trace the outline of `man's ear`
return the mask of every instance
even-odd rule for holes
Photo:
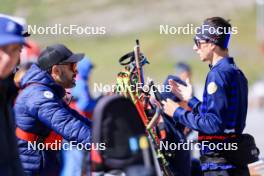
[[[61,75],[61,70],[59,66],[58,65],[54,65],[53,67],[52,65],[51,71],[51,75],[56,77],[57,76]]]
[[[209,43],[210,49],[213,51],[215,51],[218,46],[212,43]]]

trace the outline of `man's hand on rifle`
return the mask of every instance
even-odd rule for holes
[[[173,115],[175,111],[178,107],[180,107],[179,103],[175,102],[174,101],[170,99],[166,99],[166,101],[162,101],[163,106],[163,110],[168,116],[173,117]]]
[[[169,83],[172,88],[172,90],[171,91],[181,100],[188,102],[192,97],[193,92],[192,85],[191,86],[190,81],[188,78],[186,81],[187,86],[185,86],[176,82],[175,81],[170,79],[169,82]]]

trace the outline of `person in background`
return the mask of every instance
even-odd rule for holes
[[[20,85],[22,78],[26,73],[29,69],[31,67],[32,63],[28,62],[29,63],[22,64],[20,65],[14,76],[14,81],[17,88],[20,89]]]
[[[30,46],[26,48],[24,48],[22,49],[20,59],[20,64],[24,64],[29,62],[32,63],[37,63],[37,60],[40,54],[41,50],[39,46],[36,41],[30,40],[28,38],[27,43]]]
[[[89,118],[92,117],[92,113],[96,104],[97,100],[91,96],[89,85],[90,78],[92,70],[94,67],[94,66],[88,58],[85,58],[77,64],[77,69],[78,71],[76,83],[76,87],[74,87],[71,91],[72,97],[73,95],[73,100],[70,106],[76,110],[81,114]]]
[[[78,74],[77,75],[76,85],[75,87],[71,89],[71,95],[73,96],[73,100],[71,102],[69,106],[73,109],[80,113],[82,115],[90,119],[92,118],[92,114],[97,101],[97,100],[92,97],[90,93],[89,86],[89,81],[91,74],[91,72],[94,66],[88,58],[84,58],[84,59],[80,61],[77,65]],[[89,155],[87,151],[74,149],[72,150],[62,150],[62,158],[63,164],[61,174],[61,176],[84,175],[89,175],[90,172],[89,167]],[[66,142],[68,141],[63,141]]]
[[[190,67],[187,63],[183,62],[177,62],[179,63],[175,64],[175,72],[176,76],[178,76],[181,80],[186,81],[188,78],[191,82],[192,74],[192,72]]]
[[[182,62],[177,62],[179,63],[175,64],[175,72],[176,76],[180,78],[182,80],[187,82],[187,81],[191,82],[192,78],[192,74],[190,66],[186,63]],[[184,133],[187,137],[191,132],[191,129],[190,129],[186,127],[184,129]],[[187,106],[187,102],[183,102],[182,101],[181,106],[187,109],[189,109],[188,104]]]
[[[190,82],[191,82],[192,78],[192,70],[190,66],[187,63],[183,62],[177,62],[179,63],[175,64],[175,70],[176,76],[178,76],[181,80],[186,81],[186,80]],[[194,176],[198,176],[202,175],[201,169],[200,166],[200,161],[196,158],[193,156],[195,151],[192,151],[191,166],[191,175]],[[198,139],[196,134],[190,128],[186,127],[185,127],[183,131],[183,132],[186,136],[187,140],[192,140],[190,141],[196,142]],[[187,110],[188,108],[186,107],[188,107],[187,103],[184,105]],[[194,91],[193,89],[193,93],[194,95]]]

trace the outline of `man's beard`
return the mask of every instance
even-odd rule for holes
[[[64,86],[62,87],[67,88],[71,88],[75,87],[76,83],[74,77],[76,76],[74,76],[69,80],[66,75],[62,72],[61,79]]]
[[[75,87],[76,85],[76,81],[73,77],[72,79],[72,87]]]

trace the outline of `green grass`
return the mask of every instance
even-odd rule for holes
[[[18,1],[14,0],[2,0],[1,2],[0,9],[0,13],[9,14],[13,14],[16,8],[16,2]]]
[[[174,73],[174,67],[175,62],[183,60],[190,64],[193,69],[194,82],[203,82],[206,74],[209,70],[207,65],[201,62],[196,54],[192,51],[193,41],[191,35],[159,35],[159,26],[152,26],[137,33],[136,32],[118,35],[108,35],[97,37],[90,37],[56,36],[32,36],[42,47],[51,44],[60,42],[66,44],[73,50],[79,52],[85,52],[92,60],[96,66],[93,75],[92,80],[97,82],[110,83],[115,82],[115,75],[122,69],[117,60],[124,54],[132,50],[135,44],[135,38],[140,39],[141,45],[141,49],[148,58],[151,64],[145,66],[145,74],[153,78],[158,82],[164,80],[167,75]],[[136,5],[137,1],[125,1],[117,0],[107,1],[102,4],[93,2],[93,3],[86,2],[79,0],[73,2],[69,0],[56,0],[58,1],[46,0],[33,1],[21,0],[19,1],[14,0],[4,1],[0,7],[2,12],[11,14],[19,9],[28,14],[28,24],[49,24],[55,18],[67,19],[67,17],[73,15],[78,12],[83,12],[88,11],[92,12],[110,8],[116,5],[126,8]],[[256,40],[255,17],[256,19],[255,8],[247,8],[235,11],[227,17],[232,19],[231,23],[238,28],[240,34],[232,36],[230,54],[235,57],[237,63],[245,73],[251,83],[260,78],[264,73],[263,69],[264,67],[263,56],[260,52],[259,46]],[[185,47],[182,52],[183,45]]]

